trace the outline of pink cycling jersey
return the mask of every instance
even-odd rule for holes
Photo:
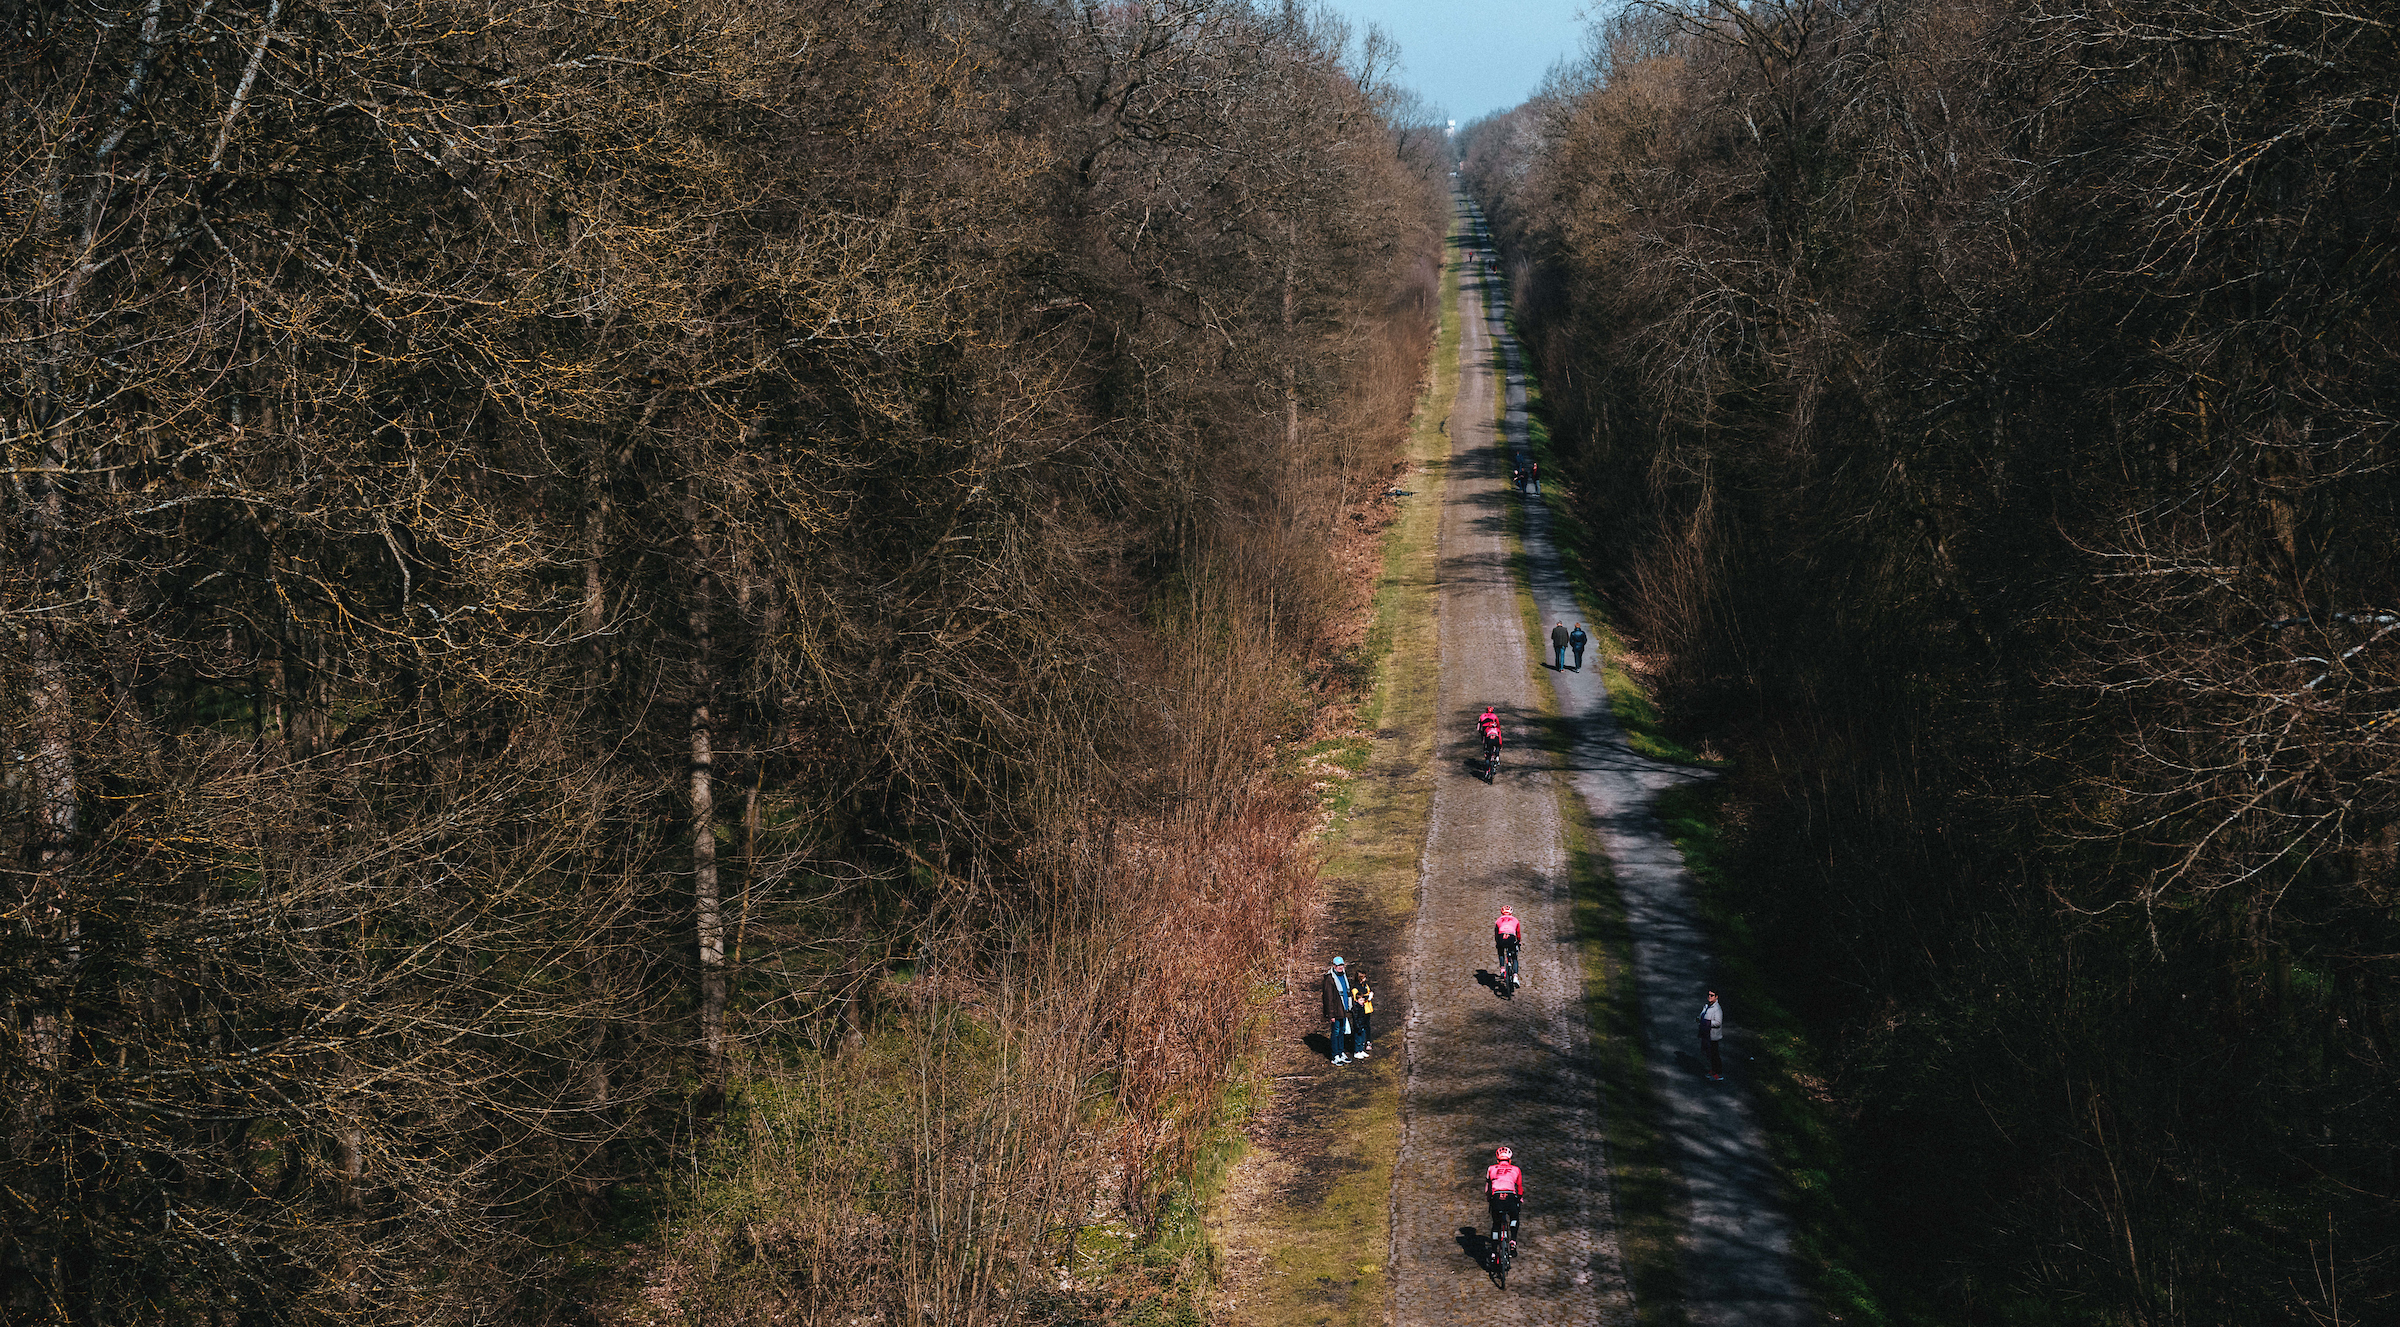
[[[1505,914],[1496,919],[1495,928],[1499,935],[1510,938],[1518,937],[1520,930],[1519,919],[1512,915]]]
[[[1495,1163],[1487,1169],[1487,1194],[1513,1193],[1522,1196],[1525,1189],[1521,1171],[1514,1163]]]

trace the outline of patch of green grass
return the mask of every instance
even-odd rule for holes
[[[1354,774],[1363,770],[1372,750],[1372,743],[1363,738],[1354,736],[1338,736],[1321,740],[1303,748],[1306,758],[1330,763]]]
[[[1296,752],[1291,764],[1324,781],[1318,789],[1320,803],[1336,823],[1351,814],[1355,806],[1359,775],[1365,770],[1373,753],[1373,743],[1362,735],[1341,735],[1312,743]]]
[[[1442,495],[1448,476],[1450,446],[1445,424],[1458,386],[1458,350],[1462,333],[1457,308],[1459,265],[1454,255],[1445,262],[1440,291],[1441,310],[1426,393],[1412,419],[1405,475],[1397,486],[1412,491],[1385,537],[1383,567],[1374,598],[1375,620],[1367,638],[1375,660],[1370,691],[1360,709],[1358,726],[1368,734],[1397,733],[1408,735],[1381,753],[1390,769],[1413,768],[1421,772],[1407,780],[1367,779],[1379,755],[1371,739],[1331,739],[1319,747],[1353,741],[1357,746],[1336,759],[1356,777],[1339,781],[1337,810],[1323,845],[1323,876],[1338,889],[1344,882],[1364,882],[1385,892],[1378,901],[1399,918],[1413,907],[1414,868],[1424,835],[1439,676],[1439,640],[1433,611]]]
[[[1817,1303],[1836,1321],[1871,1324],[1930,1321],[1928,1308],[1878,1272],[1869,1255],[1876,1246],[1869,1224],[1858,1216],[1874,1198],[1848,1181],[1857,1172],[1845,1162],[1843,1138],[1818,1087],[1823,1080],[1801,1018],[1778,999],[1768,960],[1771,939],[1755,929],[1724,833],[1727,784],[1712,782],[1682,785],[1661,795],[1654,808],[1697,881],[1701,919],[1718,953],[1724,984],[1743,993],[1740,1022],[1754,1035],[1759,1057],[1753,1075],[1761,1119],[1786,1182],[1786,1200],[1794,1224],[1795,1254]]]
[[[1257,1324],[1364,1327],[1384,1322],[1389,1298],[1388,1271],[1385,1267],[1393,1165],[1400,1138],[1400,1077],[1388,1072],[1362,1104],[1343,1112],[1322,1165],[1337,1177],[1314,1204],[1283,1206],[1270,1218],[1266,1274],[1242,1307],[1241,1320]]]

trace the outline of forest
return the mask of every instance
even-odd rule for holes
[[[1819,1055],[1811,1090],[1837,1124],[1876,1255],[1859,1269],[1893,1320],[1989,1324],[2367,1323],[2400,1311],[2400,469],[2400,31],[2379,7],[2231,0],[2079,7],[2042,0],[1670,0],[1622,9],[1524,105],[1461,130],[1462,175],[1495,224],[1545,393],[1552,439],[1608,597],[1678,726],[1734,760],[1718,797],[1739,882]]]
[[[8,479],[0,579],[0,1110],[0,1319],[50,1324],[600,1322],[628,1295],[679,1321],[971,1323],[1074,1318],[1054,1268],[1095,1221],[1138,1240],[1170,1217],[1317,879],[1305,841],[1317,803],[1281,753],[1361,683],[1345,550],[1379,521],[1429,344],[1450,161],[1375,36],[1293,4],[1047,0],[0,0],[0,442]]]

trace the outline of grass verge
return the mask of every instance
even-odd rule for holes
[[[1328,795],[1330,819],[1321,844],[1323,877],[1333,896],[1376,917],[1394,934],[1403,934],[1414,909],[1416,875],[1429,815],[1439,671],[1439,639],[1433,615],[1439,527],[1449,450],[1446,422],[1459,380],[1458,253],[1454,228],[1444,266],[1430,380],[1411,425],[1402,513],[1387,534],[1367,650],[1376,661],[1370,692],[1358,718],[1372,745],[1342,739],[1334,762],[1350,772]],[[1387,1248],[1392,1169],[1399,1142],[1401,1087],[1395,1057],[1350,1080],[1364,1089],[1310,1105],[1328,1116],[1325,1154],[1308,1175],[1264,1149],[1230,1163],[1206,1192],[1206,1227],[1221,1257],[1235,1243],[1258,1254],[1255,1274],[1245,1277],[1240,1302],[1227,1306],[1232,1321],[1261,1327],[1365,1327],[1386,1321],[1389,1293],[1383,1250]],[[1269,1200],[1233,1204],[1230,1191],[1244,1184],[1273,1191]]]

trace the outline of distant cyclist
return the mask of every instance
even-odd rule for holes
[[[1517,1241],[1525,1183],[1522,1173],[1513,1162],[1511,1148],[1503,1146],[1495,1151],[1495,1163],[1487,1168],[1486,1195],[1491,1222],[1493,1251],[1496,1258],[1504,1238],[1512,1252]]]
[[[1519,959],[1521,938],[1521,924],[1509,907],[1504,906],[1495,920],[1495,945],[1498,959],[1505,969],[1514,967]]]
[[[1503,744],[1503,738],[1499,721],[1494,708],[1488,706],[1477,721],[1483,749],[1487,772],[1491,769]]]

